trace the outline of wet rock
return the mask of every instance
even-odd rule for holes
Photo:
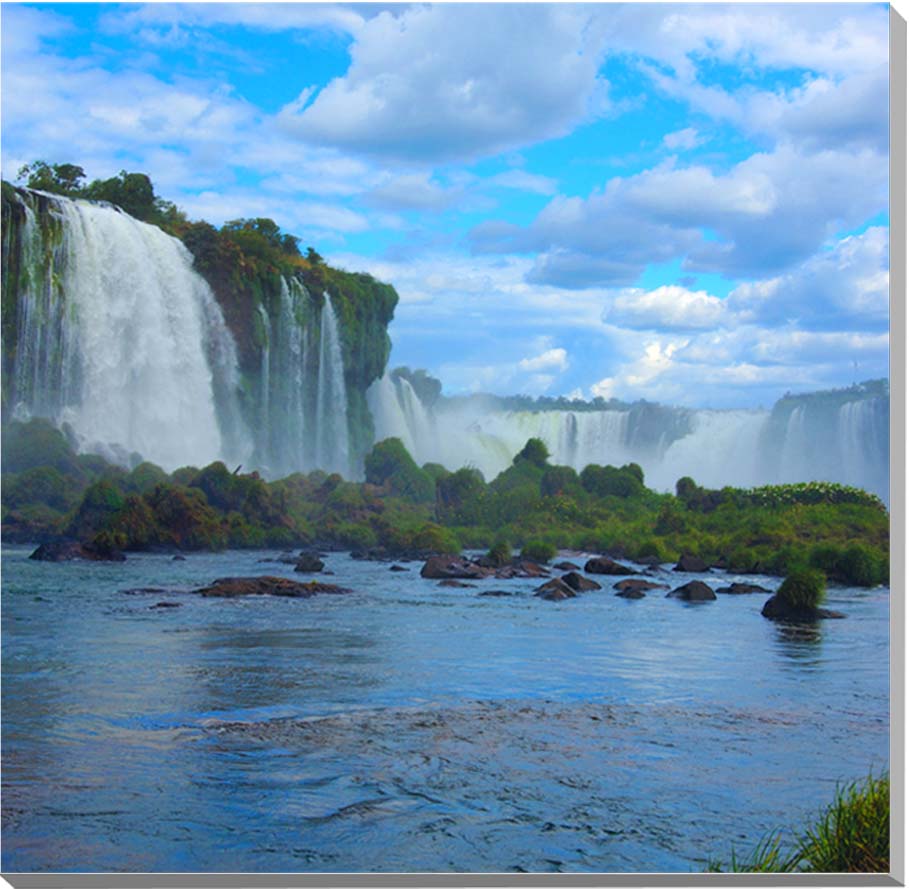
[[[697,580],[693,580],[671,591],[667,596],[682,599],[686,601],[708,601],[716,599],[716,595],[712,589],[706,584]]]
[[[655,556],[641,556],[635,560],[637,563],[645,566],[649,569],[659,568],[662,564],[662,563],[659,557],[654,555]]]
[[[510,597],[515,595],[515,592],[497,589],[487,590],[479,593],[478,595],[482,597]]]
[[[708,565],[701,559],[695,556],[688,554],[683,554],[676,565],[673,570],[678,572],[701,573],[708,571]]]
[[[449,556],[432,556],[427,559],[420,572],[422,577],[430,579],[479,579],[489,576],[492,572],[488,569],[482,568],[464,557],[447,555]]]
[[[639,592],[643,595],[645,591],[656,589],[669,589],[668,585],[653,582],[641,579],[626,579],[615,584],[615,588],[619,594],[630,592]]]
[[[325,568],[324,563],[317,555],[310,553],[301,553],[296,562],[294,569],[295,572],[304,573],[313,573],[320,572]]]
[[[32,552],[29,558],[34,560],[56,562],[76,560],[97,561],[109,561],[122,562],[126,560],[126,556],[120,551],[111,547],[103,547],[90,543],[81,543],[77,541],[69,540],[55,542],[43,543]]]
[[[562,576],[561,580],[570,587],[577,592],[591,591],[603,589],[601,585],[587,578],[576,572],[570,572]]]
[[[577,593],[560,578],[554,578],[536,589],[535,596],[549,601],[563,601],[563,600],[576,597]]]
[[[465,583],[461,581],[452,579],[447,579],[442,581],[438,585],[439,587],[456,588],[470,588],[474,589],[477,587],[473,584]]]
[[[734,583],[728,586],[720,587],[715,591],[719,594],[727,594],[736,595],[756,593],[770,593],[770,590],[755,584],[738,583]]]
[[[264,576],[262,577],[232,577],[216,579],[208,586],[192,591],[205,597],[235,598],[243,596],[264,595],[299,598],[307,598],[321,594],[349,594],[351,590],[339,586],[313,581],[306,583],[278,577]]]
[[[186,557],[181,555],[175,555],[172,557],[172,561],[186,561]]]
[[[585,572],[590,573],[619,576],[639,574],[639,572],[625,565],[619,563],[608,557],[603,556],[591,558],[586,564],[584,568]]]
[[[563,561],[553,565],[554,569],[562,571],[576,571],[580,570],[580,566],[568,561]]]
[[[805,623],[814,622],[821,619],[841,619],[846,617],[843,613],[831,610],[808,606],[794,607],[783,601],[775,594],[764,605],[761,614],[768,619],[794,623]]]
[[[155,609],[162,609],[177,608],[181,607],[181,603],[165,601],[161,601],[149,607]]]
[[[389,570],[393,572],[406,572],[410,569],[397,564],[393,564]]]
[[[631,588],[622,590],[615,593],[616,596],[627,599],[641,599],[645,597],[646,593],[640,589]]]

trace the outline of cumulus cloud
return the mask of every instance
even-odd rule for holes
[[[630,289],[621,292],[604,312],[604,320],[610,323],[634,329],[691,330],[716,328],[726,315],[724,301],[703,291],[692,291],[677,285],[665,285],[649,291]]]
[[[556,196],[527,228],[491,221],[475,227],[469,237],[476,253],[536,252],[540,254],[530,280],[565,287],[629,284],[647,265],[686,255],[689,270],[719,272],[734,278],[773,275],[807,258],[838,231],[858,225],[887,203],[887,160],[872,150],[803,153],[788,145],[771,152],[757,153],[722,173],[701,164],[681,166],[672,160],[630,177],[613,179],[586,198]]]
[[[583,7],[555,5],[439,5],[402,7],[400,12],[384,12],[362,25],[350,50],[351,64],[345,75],[329,82],[305,107],[290,103],[279,116],[287,130],[309,141],[396,160],[435,162],[488,155],[567,133],[571,126],[606,107],[606,84],[597,76],[603,48],[590,43],[585,25],[590,15]]]
[[[546,351],[539,355],[532,358],[524,359],[519,362],[518,366],[521,371],[536,372],[544,370],[555,370],[559,371],[567,369],[568,364],[567,351],[563,348],[554,348]]]
[[[733,290],[728,299],[728,307],[742,322],[769,325],[797,325],[810,330],[886,330],[889,325],[889,241],[887,228],[873,227],[861,234],[843,239],[831,249],[812,257],[790,273],[761,281],[744,283]]]

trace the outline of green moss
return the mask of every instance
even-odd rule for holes
[[[775,595],[787,606],[793,609],[806,609],[817,608],[824,599],[825,592],[824,577],[820,572],[807,568],[794,570],[784,581]]]

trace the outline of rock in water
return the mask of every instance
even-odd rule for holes
[[[575,571],[580,570],[580,566],[568,561],[565,561],[554,564],[553,567],[554,569],[564,571]]]
[[[741,583],[734,583],[729,586],[719,588],[715,591],[720,594],[727,594],[736,595],[756,593],[769,593],[772,591],[758,585]]]
[[[610,558],[603,556],[590,559],[585,565],[584,570],[588,573],[592,573],[617,576],[638,574],[639,572],[629,567],[616,562]]]
[[[576,597],[577,593],[560,578],[555,578],[540,586],[535,593],[535,596],[542,598],[548,601],[563,601],[563,600]]]
[[[678,572],[701,573],[708,571],[708,565],[701,559],[695,556],[688,554],[683,554],[676,565],[673,570]]]
[[[617,596],[628,599],[640,599],[644,598],[646,594],[643,590],[634,588],[627,588],[629,589],[620,590],[614,594]]]
[[[286,578],[265,576],[261,577],[233,577],[217,579],[208,586],[193,591],[204,597],[217,597],[230,598],[254,595],[267,595],[283,597],[306,598],[321,594],[345,594],[353,591],[339,586],[312,581],[307,583],[294,581]]]
[[[840,619],[845,618],[844,613],[810,606],[794,607],[785,602],[775,595],[764,604],[761,614],[769,619],[795,623],[804,623],[813,622],[822,619]]]
[[[448,556],[432,556],[428,558],[421,570],[421,576],[430,579],[480,579],[489,576],[491,571],[475,564],[464,557],[447,555]]]
[[[667,585],[653,582],[641,579],[626,579],[615,584],[615,588],[618,592],[617,595],[624,595],[630,599],[632,596],[625,594],[638,593],[642,597],[645,591],[656,589],[670,589]],[[634,596],[635,599],[639,596]]]
[[[126,556],[119,550],[109,547],[101,547],[91,543],[83,544],[77,541],[70,541],[55,542],[42,544],[28,557],[34,560],[56,562],[75,560],[100,561],[112,561],[121,562],[126,560]]]
[[[668,593],[666,597],[673,597],[682,599],[686,601],[708,601],[716,599],[716,595],[712,589],[706,584],[700,581],[694,580]]]
[[[294,569],[295,572],[306,573],[313,573],[320,572],[325,568],[324,563],[317,555],[309,553],[301,553],[296,562]]]
[[[598,590],[603,589],[601,585],[587,578],[576,572],[572,571],[564,575],[560,580],[577,592]]]

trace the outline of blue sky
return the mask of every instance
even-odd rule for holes
[[[785,391],[806,391],[888,374],[888,8],[882,5],[496,4],[2,4],[2,171],[8,180],[31,159],[82,164],[91,179],[124,169],[148,172],[161,196],[216,224],[242,216],[269,216],[342,268],[367,271],[394,284],[402,298],[392,327],[392,363],[425,368],[442,379],[446,390],[638,398],[695,406],[768,406]]]

